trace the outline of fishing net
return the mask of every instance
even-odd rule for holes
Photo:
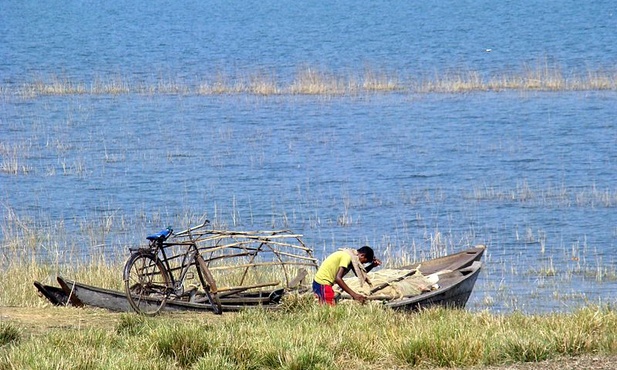
[[[426,276],[417,270],[386,269],[382,269],[376,272],[367,273],[371,282],[371,286],[365,283],[361,286],[359,279],[355,276],[344,279],[345,283],[354,291],[370,298],[368,299],[385,299],[390,300],[419,295],[423,292],[430,291],[438,288],[437,284],[439,279],[437,274],[433,274]],[[342,291],[341,287],[335,286],[335,290],[341,294],[341,298],[351,298],[348,294]]]

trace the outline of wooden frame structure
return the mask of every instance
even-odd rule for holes
[[[184,246],[188,244],[196,245],[216,285],[219,298],[232,297],[238,293],[256,291],[271,293],[275,289],[291,289],[302,290],[303,278],[309,274],[308,270],[314,273],[318,266],[317,261],[313,256],[312,249],[306,246],[301,239],[302,235],[293,233],[288,230],[254,231],[234,231],[209,228],[209,222],[202,224],[174,234],[163,243],[166,257],[173,269],[181,269]]]

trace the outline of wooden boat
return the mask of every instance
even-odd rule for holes
[[[132,311],[125,292],[107,289],[78,282],[58,276],[57,281],[60,287],[45,285],[37,281],[33,283],[41,295],[56,306],[73,306],[77,307],[90,306],[121,312]],[[220,298],[224,312],[230,312],[237,311],[247,307],[261,305],[273,307],[279,303],[284,293],[283,288],[264,293],[258,292],[239,293],[229,296],[224,296]],[[169,300],[166,304],[166,311],[212,311],[212,306],[207,301],[206,297],[199,294],[192,295],[187,294],[186,299],[179,299]],[[152,304],[158,304],[157,300],[152,300]]]
[[[473,262],[480,261],[486,249],[486,247],[482,245],[478,245],[478,246],[456,253],[437,258],[424,261],[409,265],[398,267],[400,269],[410,270],[415,269],[419,270],[422,274],[427,275],[433,274],[445,270],[457,270],[466,267],[471,266]]]
[[[453,308],[464,308],[472,292],[482,266],[480,260],[485,250],[485,246],[478,246],[468,250],[438,258],[389,270],[390,273],[400,271],[405,273],[398,278],[392,277],[385,283],[373,287],[367,299],[383,301],[386,306],[394,309],[411,311],[436,305]],[[415,284],[424,287],[423,291],[417,290],[412,294],[405,296],[395,289],[383,294],[383,289],[402,281],[408,281],[415,278]],[[352,289],[357,289],[357,278],[353,277],[347,280],[348,285],[352,286]],[[432,279],[439,279],[430,291],[427,276]],[[348,294],[341,292],[339,299],[344,301],[352,299]]]
[[[464,308],[472,292],[482,265],[481,261],[473,261],[471,265],[439,275],[439,288],[435,290],[423,293],[416,296],[394,300],[387,302],[386,306],[399,310],[407,310],[412,311],[435,306],[441,306],[451,308]]]
[[[54,286],[45,285],[35,280],[34,285],[40,294],[41,295],[48,300],[55,306],[65,306],[70,304],[69,299],[69,295],[61,288]],[[84,304],[78,304],[75,306],[80,306]]]
[[[397,300],[387,301],[385,305],[394,309],[413,310],[437,305],[460,308],[464,307],[473,289],[482,264],[479,262],[485,250],[484,246],[477,247],[453,254],[402,267],[400,269],[420,271],[423,275],[428,275],[443,271],[449,271],[440,275],[439,289],[411,297]],[[106,289],[77,282],[61,277],[56,277],[60,288],[45,285],[35,282],[37,289],[54,293],[47,294],[41,293],[54,304],[78,306],[90,306],[103,308],[115,311],[128,312],[132,310],[124,292]],[[253,307],[260,307],[268,309],[276,309],[280,307],[280,299],[285,293],[286,289],[274,289],[274,290],[254,292],[228,292],[220,295],[223,312],[231,312]],[[212,306],[198,296],[189,296],[185,300],[177,299],[167,301],[164,310],[169,311],[212,311]]]
[[[124,312],[132,312],[133,310],[128,301],[125,292],[117,291],[93,286],[77,282],[57,276],[57,280],[72,306],[76,303],[89,306],[103,308],[113,311]],[[164,311],[212,311],[212,306],[209,304],[191,302],[179,300],[169,300],[164,307]],[[222,307],[225,312],[231,312],[241,310],[244,306],[230,304],[222,302]],[[152,304],[158,304],[155,300]]]

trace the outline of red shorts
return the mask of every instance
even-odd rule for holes
[[[336,304],[334,291],[331,285],[326,285],[320,284],[314,281],[313,284],[313,291],[319,300],[321,304],[335,305]]]

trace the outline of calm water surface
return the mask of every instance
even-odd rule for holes
[[[615,302],[617,249],[617,129],[616,92],[520,92],[449,94],[388,93],[338,97],[304,96],[83,95],[20,97],[10,93],[22,84],[57,76],[89,84],[98,77],[121,75],[126,81],[143,82],[170,76],[192,86],[202,78],[225,70],[231,77],[266,69],[286,81],[305,65],[342,73],[361,71],[368,66],[396,73],[403,79],[469,68],[483,73],[516,72],[540,60],[572,73],[614,68],[617,42],[615,4],[606,0],[589,4],[567,1],[397,3],[385,1],[359,6],[350,2],[318,3],[244,2],[240,6],[223,2],[166,3],[136,2],[122,6],[96,2],[24,2],[3,4],[0,21],[0,80],[0,143],[3,164],[15,159],[25,171],[0,173],[2,213],[6,224],[13,214],[43,228],[61,228],[58,241],[42,246],[41,258],[52,258],[46,250],[83,248],[85,255],[99,250],[126,259],[125,245],[142,241],[144,235],[163,226],[209,217],[236,229],[288,228],[302,234],[320,257],[344,245],[370,244],[395,264],[399,255],[421,258],[482,243],[489,246],[483,271],[468,307],[503,312],[519,309],[528,312],[569,311],[584,303]]]

